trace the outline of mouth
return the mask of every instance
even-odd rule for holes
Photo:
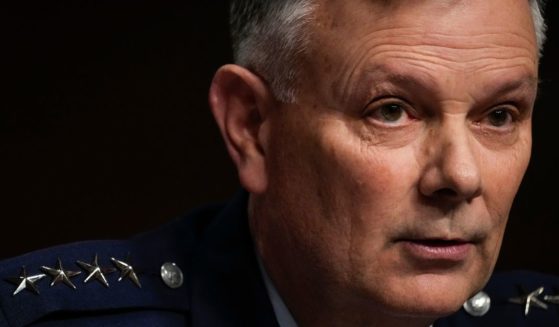
[[[459,263],[465,261],[469,255],[473,250],[475,243],[471,241],[459,239],[448,239],[429,238],[425,239],[403,239],[398,241],[402,246],[405,253],[415,261],[424,262],[434,262]]]

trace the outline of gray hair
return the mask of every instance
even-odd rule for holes
[[[546,40],[546,34],[547,28],[543,14],[544,4],[544,0],[529,0],[531,5],[532,13],[532,17],[534,24],[538,49],[541,56],[543,52],[543,48]]]
[[[295,101],[297,88],[299,65],[299,55],[306,51],[309,40],[309,33],[304,33],[305,26],[311,21],[316,0],[231,0],[230,19],[231,33],[235,63],[245,67],[264,78],[269,84],[274,95],[278,100],[288,103]],[[544,0],[528,0],[531,6],[538,48],[541,54],[546,37],[546,27],[543,15]]]

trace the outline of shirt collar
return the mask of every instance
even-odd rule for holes
[[[266,271],[264,267],[261,258],[257,253],[257,258],[261,273],[264,280],[268,295],[272,304],[273,309],[277,320],[280,327],[297,327],[297,324],[294,319],[284,302]]]

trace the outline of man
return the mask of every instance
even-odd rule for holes
[[[526,0],[414,1],[337,0],[247,1],[232,4],[232,30],[237,64],[220,67],[210,88],[210,104],[245,191],[227,206],[202,209],[160,230],[126,241],[80,243],[41,251],[0,263],[0,276],[7,281],[0,285],[0,326],[114,325],[273,326],[489,326],[500,325],[557,326],[559,278],[527,273],[512,273],[491,277],[513,199],[528,164],[531,145],[531,117],[537,90],[539,53],[544,41],[544,27],[538,2]]]

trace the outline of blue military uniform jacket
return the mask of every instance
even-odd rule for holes
[[[278,326],[255,256],[247,222],[247,195],[242,193],[226,206],[213,206],[198,210],[155,231],[138,236],[126,241],[90,241],[49,248],[0,262],[0,327],[45,326]],[[480,316],[474,316],[462,309],[455,314],[436,322],[436,326],[559,326],[559,298],[559,277],[523,272],[513,272],[494,275],[484,290],[491,300],[490,310]]]

